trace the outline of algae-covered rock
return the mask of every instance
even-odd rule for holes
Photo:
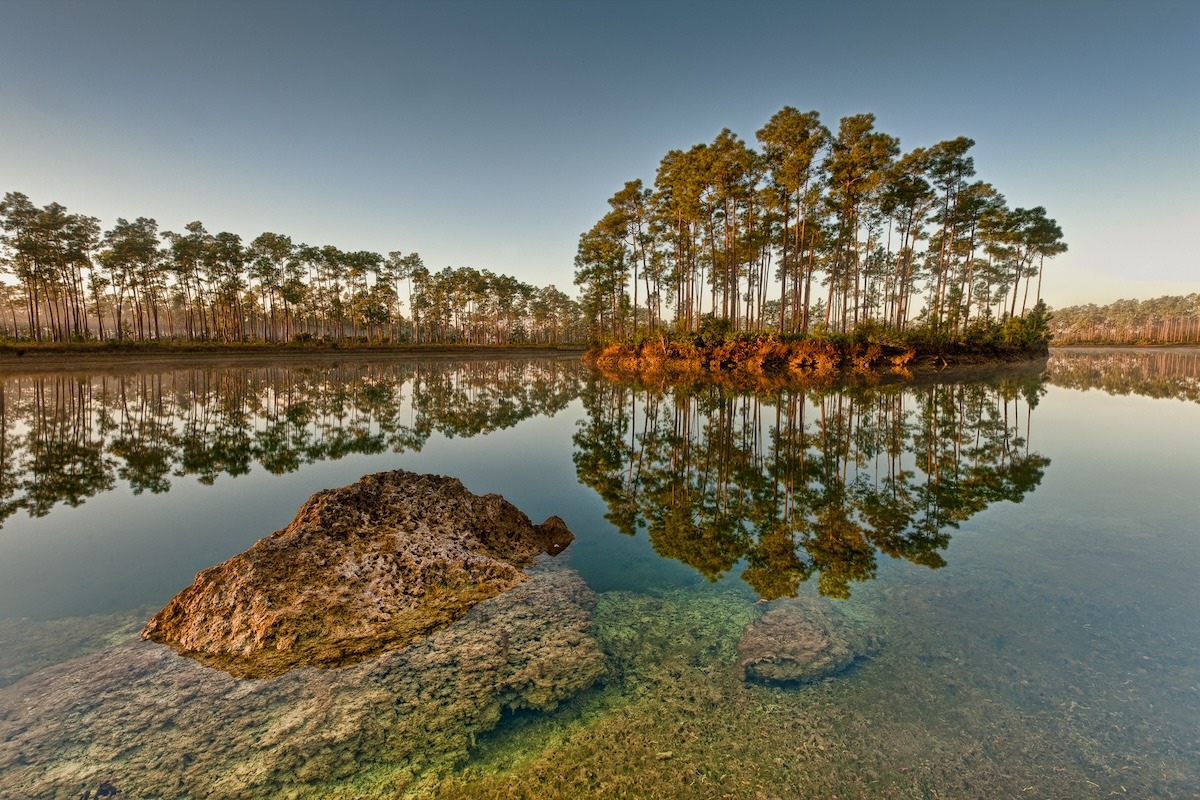
[[[142,637],[169,645],[182,654],[239,677],[271,677],[301,665],[336,666],[352,663],[409,643],[462,617],[475,604],[524,582],[524,571],[538,553],[558,554],[574,539],[558,516],[537,525],[499,495],[474,496],[455,478],[396,471],[368,475],[350,486],[319,492],[306,501],[288,526],[223,563],[205,570],[146,624]]]
[[[327,785],[359,775],[394,775],[394,782],[445,768],[465,758],[476,736],[494,727],[508,709],[548,710],[595,682],[605,669],[605,657],[590,633],[596,597],[575,572],[547,561],[534,567],[522,587],[479,603],[458,621],[413,644],[362,663],[335,669],[300,668],[267,680],[240,680],[177,655],[167,647],[139,640],[45,669],[0,690],[0,797],[10,800],[76,797],[110,779],[124,797],[202,797],[218,800],[269,797],[328,798]]]
[[[768,611],[747,625],[738,643],[739,666],[743,669],[747,680],[772,684],[792,684],[814,681],[843,671],[859,659],[871,654],[877,649],[877,641],[873,635],[865,631],[823,602],[796,600],[776,601]]]
[[[127,611],[50,620],[12,619],[0,619],[0,688],[43,668],[92,652],[99,652],[133,636],[143,624],[149,609],[142,609],[140,613]]]

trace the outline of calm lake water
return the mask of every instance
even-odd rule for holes
[[[393,797],[970,798],[1200,798],[1200,350],[1054,350],[1048,363],[953,382],[792,388],[648,387],[606,382],[569,358],[462,362],[422,361],[0,373],[0,798],[173,797],[389,798]],[[557,513],[578,537],[566,552],[536,568],[528,587],[450,627],[420,647],[335,671],[304,668],[270,681],[237,681],[135,637],[146,620],[201,571],[284,526],[311,493],[391,468],[457,476],[475,493],[500,493],[536,521]],[[736,648],[747,624],[789,602],[835,616],[871,643],[849,669],[817,681],[776,687],[746,680]],[[604,670],[590,687],[574,685],[585,656]],[[561,648],[567,630],[586,630],[587,647]],[[507,655],[492,663],[498,636]]]

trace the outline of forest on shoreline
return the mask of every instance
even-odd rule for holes
[[[21,192],[8,192],[0,203],[0,270],[14,276],[16,284],[0,282],[0,337],[31,342],[76,343],[115,341],[245,344],[254,342],[307,344],[458,343],[478,345],[579,343],[586,335],[579,304],[554,286],[536,287],[512,277],[468,266],[431,272],[418,253],[356,251],[297,243],[288,235],[266,231],[247,243],[235,232],[210,233],[199,220],[187,224],[182,232],[160,231],[155,218],[119,219],[105,232],[96,217],[70,212],[56,201],[39,208]]]
[[[1055,309],[1048,324],[1053,344],[1063,346],[1080,344],[1091,345],[1200,345],[1200,292],[1183,296],[1164,296],[1143,301],[1122,299],[1106,305],[1086,304]]]

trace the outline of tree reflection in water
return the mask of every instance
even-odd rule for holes
[[[851,583],[875,576],[878,552],[937,569],[954,527],[998,500],[1018,502],[1039,483],[1050,460],[1029,449],[1030,415],[1043,391],[1036,378],[1013,378],[1002,382],[787,390],[755,395],[712,386],[649,390],[597,380],[583,389],[588,416],[575,435],[577,472],[581,481],[593,487],[608,505],[607,518],[625,535],[645,529],[657,553],[690,565],[713,581],[744,560],[743,578],[765,599],[796,595],[801,583],[815,576],[820,594],[848,598]]]
[[[1191,347],[1171,348],[1121,348],[1098,347],[1053,350],[1048,361],[1048,381],[1053,385],[1080,390],[1099,389],[1110,394],[1177,399],[1187,402],[1200,402],[1200,348]]]
[[[581,374],[578,364],[544,359],[488,361],[199,368],[155,372],[93,375],[50,373],[7,377],[0,385],[0,521],[23,509],[32,517],[44,516],[60,503],[74,506],[125,481],[133,493],[169,491],[172,478],[194,477],[203,484],[249,472],[256,464],[276,475],[296,471],[304,465],[354,454],[419,451],[432,433],[468,437],[513,426],[525,418],[558,412],[580,394]]]
[[[1013,377],[1001,382],[845,388],[774,389],[751,394],[710,385],[651,391],[590,377],[572,360],[506,359],[490,361],[423,361],[197,368],[100,374],[25,374],[0,381],[0,521],[21,510],[36,518],[126,484],[133,493],[168,491],[174,478],[193,478],[205,484],[260,468],[278,475],[351,454],[420,451],[432,433],[465,438],[513,426],[525,418],[555,413],[582,395],[587,416],[574,437],[577,473],[608,504],[607,518],[624,534],[645,529],[656,550],[716,580],[742,561],[744,578],[766,599],[790,595],[812,577],[825,595],[848,596],[851,583],[873,577],[879,552],[935,568],[942,565],[949,530],[999,499],[1018,502],[1038,484],[1049,461],[1029,448],[1029,419],[1042,390],[1036,378]],[[1057,385],[1196,400],[1195,351],[1054,351],[1046,380]]]

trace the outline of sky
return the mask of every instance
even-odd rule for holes
[[[961,136],[973,138],[977,178],[992,183],[1013,207],[1043,206],[1061,226],[1070,251],[1048,263],[1041,291],[1052,307],[1200,292],[1200,257],[1189,236],[1200,220],[1200,0],[867,0],[766,2],[515,0],[417,2],[268,0],[0,0],[0,192],[21,191],[39,206],[55,201],[111,227],[117,218],[154,217],[166,231],[200,219],[210,232],[232,231],[247,241],[268,230],[300,242],[358,250],[419,252],[427,266],[486,269],[575,294],[573,261],[578,240],[608,209],[607,198],[635,177],[650,185],[663,154],[711,140],[726,127],[753,145],[755,132],[782,106],[817,111],[832,130],[842,116],[866,112],[906,150]]]

